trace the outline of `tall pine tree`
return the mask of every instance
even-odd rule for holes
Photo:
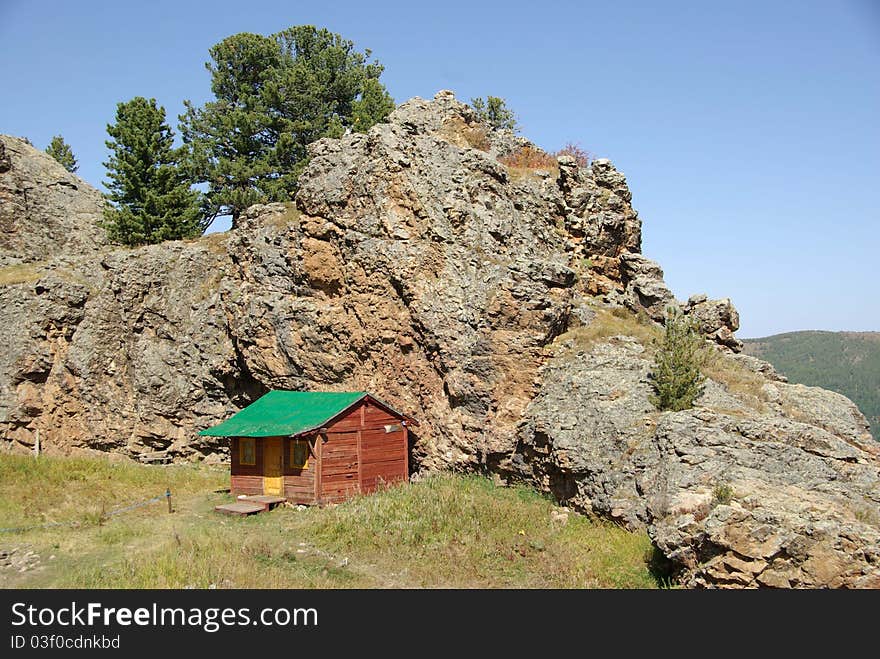
[[[105,143],[112,153],[106,163],[109,181],[106,185],[110,203],[104,210],[105,225],[110,239],[127,245],[151,244],[167,240],[194,237],[201,234],[205,228],[200,224],[199,194],[192,189],[180,162],[183,151],[173,147],[174,133],[165,122],[165,110],[154,100],[137,97],[129,101],[117,104],[116,122],[106,128],[111,139]]]
[[[208,224],[218,215],[231,215],[234,226],[241,212],[253,203],[291,200],[297,189],[297,180],[308,162],[307,145],[323,136],[340,137],[347,127],[362,132],[384,119],[393,107],[393,101],[378,79],[384,69],[378,62],[370,61],[371,51],[358,52],[352,42],[326,30],[309,25],[293,27],[271,36],[243,33],[230,36],[210,49],[211,61],[205,65],[212,75],[212,91],[216,99],[197,109],[187,100],[185,113],[180,117],[182,137],[189,150],[189,165],[192,182],[208,184],[203,214]]]
[[[58,135],[53,137],[45,152],[51,156],[64,167],[69,173],[75,173],[78,169],[78,163],[70,146],[64,140],[62,136]]]

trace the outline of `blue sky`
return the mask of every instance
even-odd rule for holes
[[[880,330],[878,207],[880,185],[880,1],[872,0],[697,2],[475,2],[266,2],[260,1],[47,2],[0,0],[0,132],[27,137],[41,149],[59,132],[74,148],[83,178],[99,187],[104,177],[106,124],[113,120],[116,103],[138,95],[157,98],[175,129],[184,98],[201,104],[209,97],[208,48],[228,35],[245,31],[267,34],[306,22],[326,27],[369,49],[387,67],[382,79],[397,102],[449,88],[462,99],[489,94],[505,97],[528,137],[548,150],[574,140],[599,157],[608,157],[626,174],[644,227],[643,252],[663,265],[668,284],[681,300],[696,292],[731,298],[741,312],[741,338],[802,329]]]

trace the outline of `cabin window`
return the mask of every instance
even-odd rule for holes
[[[255,438],[239,438],[239,463],[243,465],[255,465],[256,463]]]
[[[309,451],[309,444],[308,440],[302,439],[296,439],[290,441],[290,467],[294,469],[304,469],[308,467]]]

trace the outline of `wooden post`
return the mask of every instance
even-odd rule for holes
[[[323,466],[322,462],[323,444],[323,440],[324,434],[320,432],[316,435],[315,444],[316,462],[314,479],[315,495],[315,503],[320,506],[322,503],[322,476]]]
[[[404,462],[404,470],[405,482],[409,482],[409,461],[408,438],[408,427],[405,421],[402,422],[403,428],[403,446],[404,454],[403,458]]]
[[[362,461],[362,432],[360,428],[357,432],[357,451],[356,455],[357,465],[357,493],[363,493]],[[362,420],[362,428],[364,423]]]
[[[36,433],[34,448],[34,456],[35,458],[39,457],[41,449],[40,442],[40,430],[37,428]]]
[[[171,494],[170,488],[167,488],[166,491],[165,495],[167,500],[168,512],[168,513],[172,513],[173,511],[172,507]]]

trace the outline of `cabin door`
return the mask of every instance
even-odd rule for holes
[[[263,493],[266,495],[279,496],[283,496],[282,444],[283,442],[281,438],[264,438],[263,457]]]

